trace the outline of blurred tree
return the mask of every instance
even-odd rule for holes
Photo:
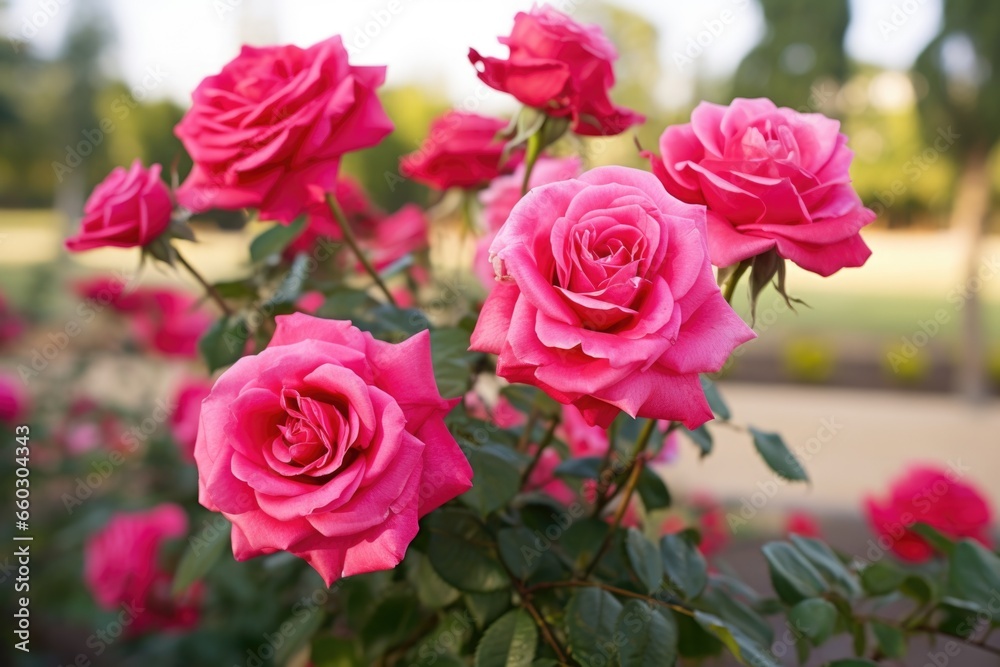
[[[988,160],[1000,137],[1000,88],[996,69],[1000,61],[1000,5],[982,0],[945,0],[940,31],[919,56],[915,66],[916,72],[926,80],[929,93],[918,102],[927,143],[939,152],[953,152],[961,168],[952,204],[951,227],[966,234],[968,249],[966,275],[968,287],[974,285],[982,261],[982,240],[990,204],[991,193]],[[986,348],[981,299],[977,289],[970,289],[963,310],[963,360],[958,383],[962,394],[975,401],[987,395]]]
[[[822,2],[802,2],[798,0],[758,0],[764,15],[766,31],[760,43],[746,55],[738,68],[733,81],[733,95],[740,97],[769,97],[779,105],[800,108],[807,106],[819,106],[822,100],[816,101],[813,87],[825,79],[841,83],[848,77],[849,65],[843,44],[850,17],[848,0],[826,0]],[[813,109],[826,112],[826,107]]]

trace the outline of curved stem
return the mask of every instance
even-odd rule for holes
[[[360,246],[354,233],[343,211],[332,193],[326,193],[326,200],[329,208],[343,235],[344,240],[354,253],[366,271],[373,279],[391,305],[398,307],[397,303],[380,276]]]
[[[727,303],[731,305],[737,285],[745,272],[746,272],[751,265],[747,262],[741,262],[740,264],[730,277],[726,284],[726,288],[724,293],[724,297]]]
[[[218,305],[227,318],[232,316],[233,312],[219,293],[174,247],[173,251],[176,259],[196,280],[203,288],[208,296]]]
[[[622,472],[627,475],[635,465],[640,453],[644,450],[648,443],[656,426],[656,419],[648,420],[636,441],[634,448],[628,463],[629,468]],[[609,495],[605,497],[601,493],[598,496],[592,516],[596,518],[600,513],[616,496],[623,489],[619,486]],[[601,477],[604,477],[604,471],[609,469],[607,465],[614,442],[609,439],[609,447],[601,473]],[[610,480],[604,487],[605,491],[610,485]]]

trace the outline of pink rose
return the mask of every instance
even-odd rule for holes
[[[144,346],[170,357],[196,358],[198,351],[198,341],[213,323],[213,316],[199,304],[198,299],[187,293],[169,289],[147,289],[136,292],[142,301],[142,309],[135,314],[132,321],[135,334]]]
[[[537,187],[517,204],[491,246],[492,260],[501,281],[486,300],[472,338],[472,349],[498,354],[497,374],[508,380],[538,386],[558,401],[577,406],[588,423],[607,427],[620,410],[634,416],[675,420],[693,428],[713,418],[697,374],[718,371],[735,347],[755,335],[724,301],[712,274],[704,233],[704,207],[686,205],[669,196],[652,174],[623,167],[600,167],[574,179]]]
[[[588,424],[582,412],[576,407],[572,405],[567,405],[563,408],[560,428],[561,434],[569,449],[571,456],[576,457],[603,456],[607,451],[609,444],[607,432],[604,428]]]
[[[929,543],[908,528],[918,522],[925,523],[954,539],[971,538],[988,547],[992,546],[991,529],[993,514],[985,495],[973,485],[958,480],[958,472],[921,464],[912,468],[890,484],[887,496],[881,499],[869,496],[864,502],[869,522],[876,533],[891,545],[891,549],[900,559],[911,562],[922,562],[930,559],[935,552]]]
[[[551,449],[546,449],[539,458],[538,462],[532,470],[524,487],[524,491],[537,491],[545,494],[565,505],[571,504],[576,498],[576,493],[564,482],[555,475],[555,470],[561,462],[558,453]],[[534,455],[536,450],[532,449],[529,453]]]
[[[208,396],[212,388],[212,384],[209,380],[195,379],[190,379],[181,384],[177,389],[174,399],[174,410],[170,415],[169,424],[172,435],[186,458],[193,460],[194,456],[194,451],[199,425],[202,401]]]
[[[870,254],[858,231],[877,217],[862,202],[850,184],[848,170],[853,154],[846,146],[847,137],[839,132],[839,122],[814,113],[800,113],[788,108],[778,108],[768,99],[737,99],[728,107],[703,102],[692,112],[691,123],[668,127],[660,139],[661,158],[651,156],[653,169],[670,194],[684,202],[708,205],[709,250],[713,264],[724,268],[776,248],[779,256],[826,277],[842,268],[862,266]]]
[[[289,223],[305,211],[311,185],[330,192],[335,186],[342,155],[378,144],[393,129],[374,91],[384,82],[385,68],[351,66],[340,36],[335,36],[306,49],[294,45],[260,48],[247,46],[216,75],[205,78],[193,93],[193,106],[174,130],[193,159],[194,167],[177,194],[180,202],[190,210],[257,208],[262,219]]]
[[[78,281],[74,285],[74,290],[79,297],[92,301],[91,305],[95,310],[108,306],[120,313],[131,313],[141,311],[145,304],[142,290],[135,290],[130,278],[123,276],[117,277],[102,275]]]
[[[199,471],[200,501],[206,508],[223,513],[233,524],[233,551],[238,560],[286,550],[308,561],[329,584],[343,576],[393,568],[401,559],[418,529],[418,519],[471,487],[471,468],[442,419],[458,400],[443,400],[438,393],[432,370],[429,336],[426,330],[397,345],[382,342],[346,323],[297,314],[276,317],[277,329],[268,347],[259,354],[242,358],[222,375],[203,405],[195,455]]]
[[[23,390],[20,379],[12,375],[0,373],[0,424],[17,424],[26,418],[28,411],[28,399]]]
[[[619,55],[598,25],[581,25],[548,5],[533,8],[530,13],[517,13],[510,36],[499,38],[500,43],[510,47],[508,59],[481,56],[475,49],[470,49],[469,59],[477,69],[480,79],[490,87],[510,94],[527,106],[542,110],[550,116],[571,119],[572,131],[581,135],[616,135],[643,121],[643,116],[629,109],[614,105],[608,97],[615,80],[612,65]]]
[[[790,536],[794,534],[800,536],[817,538],[821,536],[821,531],[818,523],[815,517],[811,514],[805,511],[794,511],[786,517],[785,524],[785,533]]]
[[[477,241],[474,263],[474,272],[488,291],[496,284],[496,277],[489,259],[489,248],[496,234],[520,199],[525,168],[522,163],[511,175],[501,176],[493,180],[489,187],[481,192],[479,199],[483,209],[483,216],[488,232]],[[532,172],[529,184],[530,188],[577,177],[582,172],[582,160],[577,156],[563,158],[542,157],[538,160]]]
[[[359,240],[367,252],[375,268],[381,271],[409,254],[428,248],[428,221],[420,207],[409,203],[398,211],[375,221]]]
[[[169,190],[160,179],[161,166],[155,163],[147,171],[137,158],[127,171],[122,167],[115,168],[94,190],[85,203],[84,214],[79,233],[65,241],[65,247],[73,253],[101,247],[131,247],[146,246],[166,231],[170,224],[173,207]]]
[[[185,599],[175,600],[170,591],[172,575],[158,563],[162,544],[168,540],[182,537],[187,532],[187,519],[182,509],[175,504],[162,504],[148,511],[114,514],[103,528],[89,538],[84,547],[84,581],[101,608],[112,610],[125,606],[135,615],[128,627],[129,634],[139,634],[146,630],[187,629],[197,624],[200,587],[193,587]]]
[[[435,189],[444,190],[452,187],[473,188],[485,185],[500,174],[512,169],[519,155],[502,162],[505,141],[496,136],[509,125],[505,120],[464,112],[450,111],[432,122],[428,137],[417,151],[403,157],[400,162],[400,170],[403,175],[421,182]]]
[[[134,448],[134,440],[129,448],[124,437],[125,431],[120,419],[114,411],[100,405],[90,397],[83,397],[72,400],[61,422],[55,430],[54,438],[70,455],[81,455],[102,448],[108,451],[126,452]]]

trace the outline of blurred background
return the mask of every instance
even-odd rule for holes
[[[846,270],[826,280],[794,269],[787,278],[790,292],[810,305],[790,312],[774,292],[765,292],[756,317],[760,337],[735,356],[720,383],[736,417],[784,434],[811,474],[810,487],[783,486],[769,499],[766,514],[810,509],[863,553],[866,538],[856,519],[837,530],[840,517],[859,517],[859,502],[914,460],[955,464],[1000,507],[1000,219],[994,207],[1000,186],[1000,4],[986,0],[720,0],[564,0],[554,5],[605,29],[621,53],[612,99],[649,117],[638,131],[587,143],[588,163],[646,166],[635,145],[654,150],[665,126],[686,121],[697,102],[767,95],[780,105],[839,118],[855,153],[852,173],[858,192],[879,217],[863,234],[874,253],[864,268]],[[103,250],[68,258],[61,241],[75,227],[87,193],[114,167],[138,157],[186,173],[189,163],[172,131],[198,82],[236,55],[240,44],[309,43],[341,33],[356,64],[388,64],[388,81],[381,97],[397,129],[381,146],[350,157],[346,169],[363,183],[373,201],[390,211],[409,201],[428,203],[430,194],[417,183],[396,180],[398,156],[417,149],[432,117],[451,107],[501,116],[517,111],[511,99],[480,84],[466,56],[470,45],[491,56],[506,52],[496,41],[531,0],[494,0],[486,4],[448,0],[282,0],[180,0],[138,3],[119,0],[7,0],[0,5],[0,284],[9,308],[30,325],[28,337],[4,350],[0,368],[14,373],[67,319],[81,299],[64,286],[96,272],[135,271],[139,254]],[[688,451],[665,473],[672,487],[693,493],[705,490],[736,508],[772,478],[743,435],[718,429],[716,454],[702,461]],[[119,323],[99,315],[96,325],[70,344],[106,360],[105,369],[61,386],[58,372],[28,386],[34,400],[44,402],[64,392],[101,393],[134,405],[162,393],[176,367],[141,373],[116,367],[121,350],[105,343]],[[246,271],[248,229],[227,230],[227,220],[202,220],[188,258],[212,279],[236,278]],[[146,267],[143,282],[193,284]]]

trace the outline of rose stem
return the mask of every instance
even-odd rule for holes
[[[174,255],[178,261],[197,281],[204,289],[209,297],[218,305],[227,318],[231,317],[233,313],[222,297],[218,292],[180,253],[180,252],[173,248]]]
[[[390,304],[395,307],[399,307],[393,296],[359,245],[357,240],[343,211],[332,193],[326,193],[326,199],[328,206],[342,233],[347,244],[357,257],[367,272],[374,280]]]
[[[531,175],[536,162],[540,155],[542,148],[542,136],[540,130],[529,137],[527,144],[527,149],[525,161],[525,172],[522,183],[521,192],[522,197],[528,193]]]
[[[534,456],[525,470],[522,476],[521,483],[522,488],[528,481],[531,474],[539,462],[544,450],[550,445],[554,438],[554,433],[560,422],[559,415],[552,416],[551,422],[542,439],[538,447]]]
[[[645,464],[645,459],[642,455],[656,427],[657,420],[649,419],[637,439],[632,455],[631,467],[624,489],[624,493],[616,510],[610,529],[590,564],[584,571],[582,578],[587,580],[612,542],[614,534],[618,529],[627,510],[636,487],[642,470]],[[608,499],[613,498],[615,493]]]
[[[724,293],[724,297],[727,303],[732,304],[732,300],[735,292],[736,287],[743,274],[746,272],[750,265],[749,263],[741,262],[740,264],[731,276],[726,284],[726,289]]]

